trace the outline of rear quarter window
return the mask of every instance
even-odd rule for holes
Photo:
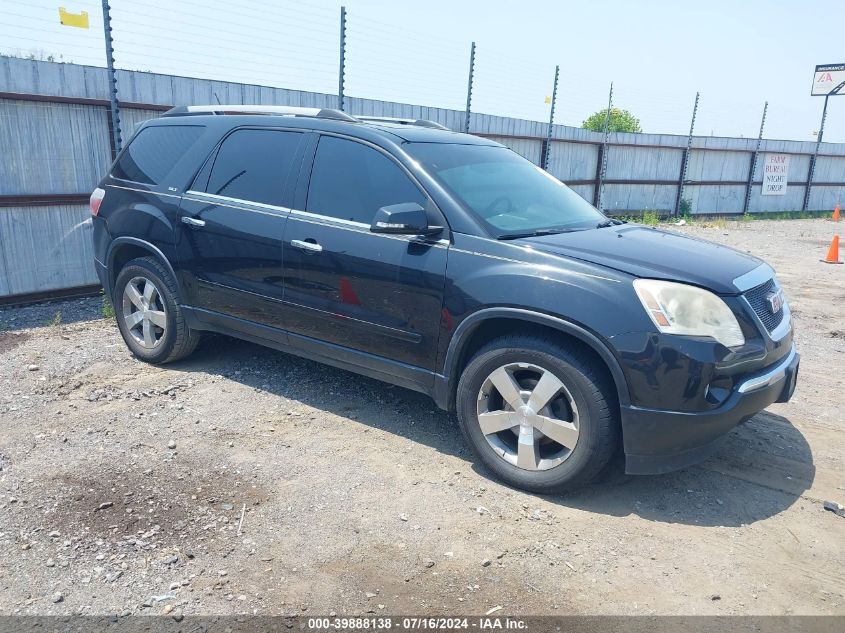
[[[163,180],[176,164],[196,142],[204,132],[204,126],[190,126],[162,125],[144,128],[135,136],[112,168],[112,176],[119,179],[151,185],[161,184]]]

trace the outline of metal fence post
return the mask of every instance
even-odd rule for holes
[[[678,189],[674,212],[675,216],[679,216],[681,204],[683,200],[683,193],[687,176],[688,166],[695,123],[699,102],[700,93],[696,92],[696,96],[691,121],[690,131],[688,137],[687,145],[682,158],[682,165],[680,173]]]
[[[807,211],[808,209],[811,190],[819,149],[822,142],[827,111],[829,95],[825,97],[820,127],[813,155],[811,157],[804,199],[802,206],[802,211]]]
[[[753,176],[755,171],[760,149],[763,136],[764,128],[767,113],[768,103],[766,100],[764,107],[756,147],[752,155],[747,179],[745,200],[743,206],[743,214],[747,214],[750,206],[750,200],[753,184]]]
[[[594,182],[595,182],[592,205],[598,208],[599,202],[600,182],[602,178],[602,167],[604,159],[604,143],[598,144],[596,168]]]
[[[338,89],[338,109],[344,111],[344,92],[345,70],[346,36],[346,7],[341,5],[340,18],[340,35],[339,58]]]
[[[544,170],[548,170],[553,132],[554,118],[559,76],[559,65],[556,64],[551,102],[551,109],[544,154],[543,155],[542,167]]]
[[[607,146],[609,138],[609,123],[611,114],[613,90],[613,83],[611,82],[610,86],[607,111],[606,113],[604,129],[604,137],[599,156],[600,166],[598,181],[596,185],[596,202],[595,206],[600,210],[602,209],[602,202],[604,182],[607,164]]]
[[[465,115],[464,132],[469,134],[470,126],[471,105],[472,99],[472,93],[474,77],[475,59],[475,53],[476,45],[474,41],[471,44],[469,68],[467,94]]]
[[[114,65],[114,55],[110,9],[108,0],[102,0],[102,6],[107,68],[108,84],[110,107],[110,118],[112,137],[112,153],[114,158],[121,149],[122,143],[120,123],[119,106],[117,96],[117,90],[116,75]]]

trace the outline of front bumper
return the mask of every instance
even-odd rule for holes
[[[800,358],[793,345],[788,355],[773,365],[746,377],[736,385],[726,400],[717,408],[702,412],[684,412],[650,409],[633,406],[623,406],[621,410],[627,474],[659,474],[683,468],[702,461],[716,450],[734,427],[773,403],[789,401],[795,389]]]

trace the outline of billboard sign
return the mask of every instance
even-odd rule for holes
[[[831,96],[845,94],[845,63],[838,64],[817,65],[815,69],[811,93],[811,96]]]
[[[763,166],[762,195],[785,195],[788,181],[789,161],[789,154],[766,154]]]

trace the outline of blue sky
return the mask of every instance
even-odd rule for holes
[[[808,96],[815,64],[845,62],[845,49],[841,37],[845,6],[843,0],[673,2],[660,0],[636,2],[594,0],[590,2],[428,0],[424,3],[399,0],[241,0],[238,4],[221,0],[112,0],[118,67],[336,93],[337,82],[339,6],[344,3],[348,12],[347,95],[464,109],[470,42],[478,44],[473,110],[547,121],[555,63],[562,67],[555,122],[578,126],[589,114],[606,106],[609,83],[614,81],[614,104],[634,112],[646,132],[687,133],[696,90],[702,92],[696,135],[757,136],[764,101],[770,101],[764,137],[812,140],[819,125],[823,98]],[[4,0],[0,6],[0,52],[53,55],[81,63],[104,65],[100,3],[95,0]],[[825,140],[845,143],[845,95],[830,99]],[[88,10],[91,18],[90,30],[66,28],[58,23],[58,5],[70,11]]]

